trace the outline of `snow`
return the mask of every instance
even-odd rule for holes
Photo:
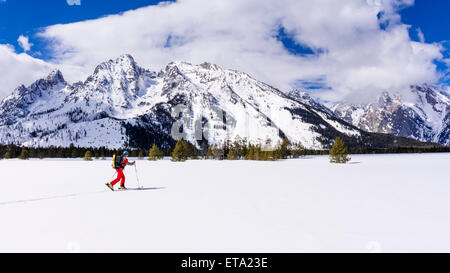
[[[110,165],[110,160],[87,162],[79,160],[1,160],[0,167],[3,171],[0,195],[0,252],[64,252],[68,251],[97,252],[307,252],[315,251],[360,252],[382,251],[387,252],[445,252],[450,250],[450,198],[450,185],[448,181],[448,165],[450,154],[401,154],[395,155],[353,155],[351,164],[343,165],[330,164],[326,156],[307,157],[303,159],[272,162],[230,161],[190,161],[183,163],[174,163],[168,160],[153,162],[143,160],[137,162],[139,178],[144,187],[153,189],[142,191],[110,192],[103,184],[111,180],[114,173]],[[134,168],[129,166],[126,172],[128,188],[137,186]]]
[[[337,130],[341,132],[342,133],[352,136],[359,136],[361,135],[359,131],[343,125],[341,123],[331,119],[327,118],[327,115],[321,112],[317,111],[315,111],[321,118],[327,122]]]

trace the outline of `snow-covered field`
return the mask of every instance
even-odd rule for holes
[[[63,252],[67,251],[98,252],[280,252],[343,251],[369,252],[374,251],[398,252],[450,251],[450,154],[412,154],[406,155],[355,155],[350,165],[331,165],[326,157],[308,157],[304,159],[273,162],[190,161],[185,163],[138,161],[138,172],[141,184],[150,189],[142,191],[111,192],[104,185],[114,174],[109,160],[91,162],[67,160],[1,160],[0,203],[0,252]],[[136,176],[133,166],[126,170],[128,188],[136,186]]]

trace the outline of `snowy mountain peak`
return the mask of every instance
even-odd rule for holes
[[[42,96],[44,92],[50,92],[62,89],[68,85],[64,78],[62,74],[59,70],[53,70],[47,77],[38,80],[33,83],[28,87],[21,85],[15,89],[15,91],[9,96],[4,99],[10,101],[14,99],[21,98],[26,98],[29,103],[31,103],[35,96]]]
[[[309,105],[316,103],[316,101],[306,92],[295,89],[288,92],[288,95],[300,101]]]
[[[448,103],[450,104],[450,98],[448,94],[442,90],[441,90],[437,87],[424,84],[426,85],[414,86],[412,88],[412,92],[418,95],[418,101],[423,104],[429,104],[433,106],[433,107],[443,102]]]
[[[68,86],[60,71],[53,71],[48,77],[37,81],[29,87],[21,86],[9,97],[0,104],[0,143],[34,146],[68,146],[72,143],[78,146],[93,147],[105,146],[111,148],[131,147],[148,149],[154,144],[164,147],[173,146],[177,137],[182,137],[199,147],[203,147],[208,144],[223,144],[226,139],[245,138],[250,142],[256,144],[265,144],[269,140],[274,145],[286,138],[307,148],[329,148],[336,136],[340,136],[351,147],[367,146],[394,143],[390,136],[376,136],[361,131],[357,128],[337,118],[330,110],[316,102],[305,93],[289,96],[271,86],[257,80],[243,72],[221,68],[214,64],[205,62],[196,66],[186,62],[171,62],[160,74],[139,67],[131,55],[123,55],[116,59],[104,62],[97,66],[93,74],[84,81]],[[182,132],[172,127],[177,126],[182,122]],[[182,119],[173,114],[182,111]]]
[[[207,62],[205,62],[199,65],[199,66],[205,69],[212,70],[222,70],[222,68],[215,64]]]
[[[184,64],[185,65],[191,65],[191,64],[180,62],[171,62],[166,66],[165,71],[164,70],[166,76],[173,78],[173,77],[177,77],[178,75],[182,75],[182,74],[179,67],[180,67]]]
[[[125,64],[129,64],[134,65],[136,64],[135,59],[129,54],[124,54],[120,56],[116,59],[117,64],[118,63]]]
[[[332,111],[324,105],[320,103],[315,100],[306,92],[295,89],[288,92],[288,96],[289,96],[300,102],[312,107],[316,109],[318,109],[332,116],[335,116],[334,112]]]
[[[217,65],[212,63],[206,62],[196,65],[192,64],[188,62],[180,61],[176,61],[168,64],[167,68],[166,66],[166,71],[169,70],[174,70],[174,71],[178,70],[181,74],[184,70],[184,72],[194,71],[198,72],[201,70],[205,71],[209,71],[212,73],[215,71],[223,72],[225,70],[221,68],[221,67]]]
[[[49,90],[54,88],[61,89],[66,86],[68,85],[64,78],[62,74],[59,70],[53,70],[45,79],[41,79],[33,83],[29,88],[32,91],[37,92]]]
[[[380,106],[391,105],[393,101],[393,99],[389,93],[385,91],[380,96],[378,100],[378,105]]]
[[[66,82],[63,76],[63,75],[60,70],[53,70],[46,78],[45,80],[49,83],[53,85],[56,85],[62,83],[62,84],[66,84]]]
[[[123,107],[130,107],[130,103],[133,99],[134,96],[140,96],[145,93],[145,88],[149,80],[156,77],[156,73],[147,70],[138,66],[134,59],[131,55],[123,55],[116,59],[104,62],[97,66],[93,74],[87,78],[83,85],[77,85],[76,89],[81,90],[82,97],[91,96],[90,93],[94,93],[109,94],[110,98],[108,100],[113,100],[115,105],[120,105]]]
[[[353,104],[340,103],[332,108],[337,116],[362,129],[371,132],[385,133],[417,139],[423,141],[435,142],[446,145],[450,145],[450,100],[447,94],[435,86],[425,84],[419,85],[411,86],[410,92],[405,98],[386,92],[380,95],[377,102],[357,105]]]
[[[21,84],[23,85],[18,86],[15,90],[14,89],[13,96],[15,94],[19,94],[21,95],[26,94],[24,93],[28,91],[28,89],[24,86],[26,85]],[[11,97],[12,95],[10,96],[8,97]]]
[[[114,60],[109,60],[105,62],[104,62],[97,66],[94,72],[94,75],[96,75],[104,73],[123,73],[132,75],[139,72],[141,69],[136,63],[134,59],[131,55],[122,55],[116,59]]]
[[[40,102],[45,103],[45,99],[51,100],[54,94],[68,86],[62,74],[59,70],[53,70],[46,78],[38,80],[33,83],[28,87],[21,85],[17,88],[14,91],[11,95],[7,97],[1,102],[0,113],[0,126],[5,125],[12,124],[25,117],[31,112],[30,109],[33,105]]]

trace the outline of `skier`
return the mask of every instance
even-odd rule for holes
[[[120,188],[118,189],[122,190],[126,190],[125,183],[125,177],[123,172],[125,168],[128,164],[132,166],[136,164],[136,162],[129,163],[128,158],[128,152],[124,151],[123,155],[118,157],[119,158],[115,158],[115,161],[113,165],[117,172],[117,178],[113,181],[109,183],[106,184],[110,189],[114,191],[114,185],[121,181]]]

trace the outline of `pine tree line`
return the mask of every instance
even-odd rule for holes
[[[246,160],[273,161],[281,159],[297,158],[309,155],[330,155],[330,161],[334,163],[344,163],[348,161],[344,155],[351,154],[385,154],[408,153],[429,153],[450,152],[450,147],[437,145],[433,145],[417,147],[395,147],[383,149],[372,148],[354,149],[347,149],[342,139],[337,138],[331,150],[316,150],[306,149],[299,143],[291,143],[287,138],[280,143],[274,145],[268,140],[265,145],[249,143],[246,139],[237,138],[232,142],[228,140],[221,145],[212,145],[202,150],[198,149],[192,144],[185,140],[178,141],[173,149],[162,149],[155,144],[149,151],[138,149],[127,149],[131,157],[137,157],[141,159],[147,158],[150,160],[159,160],[167,156],[171,156],[173,161],[183,161],[191,159],[238,160]],[[109,149],[105,147],[95,148],[76,147],[73,144],[68,147],[58,147],[34,148],[23,147],[15,145],[0,145],[0,159],[8,159],[17,158],[21,159],[38,158],[42,159],[47,158],[82,158],[86,160],[111,158],[114,154],[121,154],[123,150]]]
[[[22,147],[15,145],[0,145],[0,159],[11,159],[15,158],[24,159],[37,158],[41,159],[48,158],[83,158],[87,160],[90,158],[100,159],[104,159],[107,157],[111,157],[115,154],[121,154],[123,150],[109,149],[105,147],[96,148],[90,147],[91,148],[77,147],[73,146],[75,145],[70,145],[70,147],[56,147],[36,148]],[[130,157],[139,157],[145,154],[145,151],[141,150],[133,149],[129,149]]]
[[[184,161],[188,159],[197,159],[200,157],[204,159],[225,160],[247,160],[270,161],[275,161],[281,159],[298,158],[307,154],[303,146],[299,143],[293,144],[287,139],[274,146],[268,140],[265,145],[255,145],[250,143],[245,139],[238,138],[234,141],[225,141],[223,145],[219,145],[215,144],[207,148],[206,153],[204,153],[188,142],[184,140],[179,140],[172,155],[172,161]]]

